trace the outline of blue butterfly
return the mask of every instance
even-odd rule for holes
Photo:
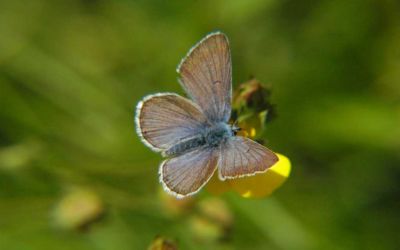
[[[190,99],[178,95],[174,93],[160,93],[147,96],[137,104],[135,121],[137,133],[145,144],[153,150],[161,153],[167,159],[162,162],[159,169],[160,181],[167,192],[181,198],[197,193],[208,181],[218,168],[218,177],[222,180],[254,175],[265,171],[279,160],[276,154],[265,147],[250,139],[236,135],[238,128],[228,123],[231,113],[232,85],[232,74],[231,57],[228,39],[222,32],[216,32],[208,35],[192,48],[177,67],[181,85]]]

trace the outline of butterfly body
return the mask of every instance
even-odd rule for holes
[[[205,137],[201,135],[200,135],[177,143],[170,148],[163,152],[163,156],[170,157],[177,156],[191,151],[206,144]]]
[[[179,142],[174,145],[170,148],[161,153],[166,157],[177,156],[191,151],[197,148],[202,147],[217,147],[227,139],[232,136],[234,136],[233,130],[232,130],[231,126],[223,122],[219,122],[212,126],[206,127],[204,129],[199,135]]]
[[[235,135],[239,128],[228,124],[231,112],[232,85],[231,80],[231,59],[228,40],[224,33],[216,32],[208,35],[192,48],[179,65],[177,71],[180,75],[180,83],[190,99],[181,96],[174,93],[161,93],[145,97],[136,107],[136,130],[145,145],[167,157],[161,164],[159,169],[160,181],[166,191],[179,198],[194,194],[200,190],[208,181],[217,168],[219,178],[223,180],[252,175],[266,171],[279,160],[273,152],[261,145],[247,138]]]

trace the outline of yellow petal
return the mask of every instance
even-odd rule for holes
[[[255,128],[251,128],[250,131],[250,137],[253,138],[256,136],[256,129]]]
[[[244,177],[230,180],[223,181],[219,180],[217,170],[206,186],[207,191],[215,195],[220,195],[225,192],[233,190],[240,194],[242,197],[249,198],[258,198],[265,197],[269,195],[275,190],[280,187],[289,176],[291,168],[291,164],[289,160],[286,156],[277,153],[279,161],[268,170],[267,172],[248,177]]]
[[[283,184],[290,174],[291,164],[288,158],[278,153],[279,161],[274,165],[266,172],[261,174],[257,174],[253,176],[240,178],[237,179],[227,180],[231,187],[243,197],[248,198],[258,198],[265,197],[269,195],[275,190]]]

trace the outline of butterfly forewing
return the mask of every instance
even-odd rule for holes
[[[197,106],[191,101],[178,95],[171,93],[163,93],[146,97],[145,99],[138,104],[136,114],[136,124],[137,132],[144,142],[151,148],[156,151],[162,151],[167,149],[174,145],[178,141],[198,135],[199,132],[206,123],[206,118]]]
[[[229,138],[225,143],[220,144],[219,174],[220,179],[230,179],[245,176],[249,176],[258,173],[264,172],[278,161],[276,154],[256,142],[244,137],[237,136]]]
[[[227,38],[224,34],[218,32],[212,33],[199,42],[196,46],[191,49],[186,57],[182,61],[177,70],[180,75],[180,80],[183,87],[189,96],[199,105],[210,121],[220,122],[221,121],[226,122],[230,119],[231,105],[231,58],[229,46]]]
[[[216,168],[218,160],[218,152],[211,148],[202,147],[188,153],[166,160],[161,164],[159,172],[160,174],[160,180],[165,190],[179,198],[196,193],[200,188],[206,184],[213,174]]]

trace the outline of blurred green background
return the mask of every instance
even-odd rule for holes
[[[12,1],[0,0],[0,249],[146,249],[157,235],[169,238],[182,249],[395,249],[400,247],[399,231],[400,219],[400,2],[393,0],[272,0],[144,1],[58,0]],[[272,99],[277,106],[278,116],[268,127],[266,133],[269,147],[288,156],[294,165],[287,183],[269,198],[250,201],[232,193],[215,198],[203,191],[191,205],[176,203],[161,194],[157,174],[160,156],[152,152],[139,141],[134,129],[133,118],[135,104],[146,94],[167,91],[183,93],[176,79],[175,67],[191,46],[208,33],[218,29],[226,33],[231,41],[234,87],[253,76],[273,87]],[[207,206],[218,211],[207,213]]]

